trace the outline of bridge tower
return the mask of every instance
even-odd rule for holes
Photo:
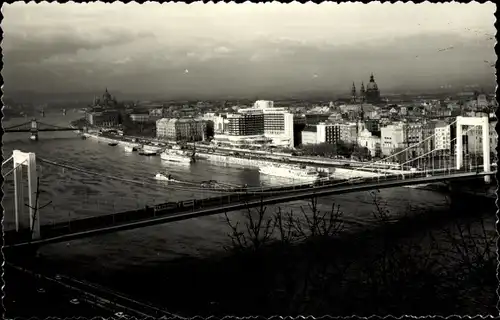
[[[38,140],[38,124],[36,120],[37,119],[32,119],[31,122],[31,127],[30,129],[31,135],[30,139],[36,141]]]
[[[483,166],[484,172],[491,172],[490,155],[490,148],[489,125],[489,116],[479,117],[466,117],[458,116],[456,122],[456,166],[457,170],[460,170],[463,164],[463,145],[462,126],[466,125],[469,126],[482,126],[482,138],[483,160]],[[489,184],[491,181],[491,176],[485,176],[484,179],[485,183]]]
[[[24,211],[23,180],[23,166],[27,167],[29,198],[29,209],[30,225],[29,227],[32,232],[32,239],[40,239],[40,220],[38,206],[36,197],[37,187],[37,182],[36,159],[35,153],[27,153],[14,149],[12,159],[13,159],[14,171],[15,203],[15,219],[16,231],[20,231],[20,225],[23,221]]]

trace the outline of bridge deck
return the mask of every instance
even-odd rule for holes
[[[193,201],[190,206],[183,206],[172,209],[156,211],[152,208],[129,211],[93,217],[41,226],[41,240],[30,241],[34,244],[40,244],[53,243],[102,234],[183,220],[253,207],[306,199],[314,195],[319,197],[340,194],[409,185],[432,183],[448,180],[479,178],[493,173],[457,172],[453,175],[437,175],[429,177],[416,177],[403,180],[394,175],[386,179],[378,180],[373,178],[363,179],[348,185],[336,185],[328,184],[317,186],[306,185],[283,188],[274,193],[258,194],[234,194]],[[30,233],[28,229],[18,232],[12,230],[4,232],[5,248],[23,246],[29,244]],[[335,180],[334,184],[340,182]]]
[[[36,130],[30,129],[5,129],[4,132],[31,132],[35,131],[36,132],[45,132],[64,131],[80,131],[83,129],[77,128],[49,128],[45,129],[34,129]]]

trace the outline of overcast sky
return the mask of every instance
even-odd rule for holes
[[[314,90],[348,91],[353,82],[367,82],[372,71],[382,91],[399,85],[420,86],[445,84],[449,81],[470,77],[475,81],[481,77],[494,80],[494,37],[495,7],[494,3],[482,4],[341,4],[327,3],[319,4],[142,4],[101,3],[83,4],[41,4],[17,2],[3,5],[3,41],[5,90],[35,90],[48,92],[101,91],[107,86],[110,90],[171,95],[205,93],[238,95],[265,92],[292,92]]]

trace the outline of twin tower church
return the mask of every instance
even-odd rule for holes
[[[371,74],[369,82],[366,87],[366,90],[363,81],[361,84],[361,88],[358,96],[355,84],[353,83],[352,87],[351,96],[351,103],[355,104],[358,103],[362,103],[375,104],[381,102],[380,96],[380,92],[374,78],[373,74]]]

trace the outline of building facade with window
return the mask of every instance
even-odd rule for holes
[[[86,119],[91,125],[99,127],[117,127],[120,123],[120,113],[116,110],[104,110],[96,107],[93,111],[86,113]]]
[[[381,128],[381,152],[383,156],[389,156],[398,148],[403,147],[405,139],[404,138],[405,135],[403,126],[399,124],[392,124]]]
[[[262,110],[250,109],[241,109],[237,114],[231,114],[227,116],[228,123],[227,128],[227,134],[234,136],[249,136],[264,135],[264,115]]]
[[[434,141],[435,149],[438,150],[447,151],[451,151],[451,131],[450,127],[447,123],[443,122],[438,122],[440,123],[436,123],[434,130]]]
[[[181,141],[202,141],[206,139],[206,120],[190,119],[179,119],[175,118],[171,119],[167,118],[163,118],[156,121],[156,134],[158,138],[170,140]]]
[[[287,147],[294,148],[294,115],[283,108],[269,108],[263,109],[264,119],[264,135],[272,140],[275,145]]]

